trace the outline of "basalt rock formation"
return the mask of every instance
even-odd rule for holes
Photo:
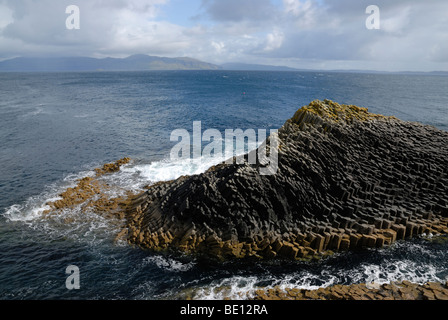
[[[448,285],[446,284],[431,282],[420,285],[406,281],[399,283],[392,282],[388,284],[376,285],[378,284],[369,284],[337,285],[326,288],[321,288],[316,290],[294,289],[282,289],[278,287],[270,289],[263,289],[257,290],[251,299],[256,300],[407,300],[448,300]]]
[[[109,189],[108,183],[99,180],[102,176],[119,171],[122,166],[127,164],[132,160],[129,158],[124,158],[112,163],[105,164],[100,168],[95,168],[95,177],[86,177],[78,180],[76,186],[67,189],[59,195],[60,199],[45,204],[50,208],[42,213],[44,217],[49,217],[53,215],[59,215],[64,209],[72,209],[77,206],[80,206],[82,211],[90,210],[107,217],[115,217],[121,219],[125,218],[124,209],[127,204],[127,198],[132,195],[130,193],[125,197],[112,198],[104,192]]]
[[[277,174],[259,175],[261,164],[221,164],[200,175],[182,177],[177,180],[159,183],[135,198],[127,209],[127,238],[130,243],[152,250],[178,250],[222,259],[250,257],[269,259],[275,258],[304,259],[334,251],[381,247],[403,239],[423,235],[448,233],[448,133],[434,127],[369,113],[367,109],[326,100],[313,102],[297,111],[278,132],[280,143]],[[265,145],[272,145],[269,137]]]

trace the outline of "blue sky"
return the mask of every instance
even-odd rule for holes
[[[316,69],[363,69],[393,71],[417,71],[448,70],[448,0],[378,0],[374,2],[363,0],[126,0],[0,0],[0,60],[20,56],[59,56],[124,57],[133,54],[144,54],[173,57],[186,56],[218,64],[229,62],[254,63]],[[81,29],[67,31],[65,7],[74,4],[80,8]],[[367,30],[365,23],[369,16],[365,11],[370,4],[376,4],[380,10],[380,30]]]
[[[182,0],[171,0],[165,5],[161,7],[161,13],[158,19],[161,20],[166,20],[174,24],[177,24],[186,27],[191,27],[195,25],[194,17],[197,16],[200,11],[201,7],[201,0],[192,0],[188,1]]]

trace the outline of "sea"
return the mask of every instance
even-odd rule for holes
[[[381,74],[330,72],[302,72],[226,71],[205,71],[104,72],[80,73],[0,73],[0,300],[167,300],[190,299],[199,300],[248,299],[260,288],[284,288],[315,289],[339,284],[374,283],[380,284],[406,280],[422,284],[429,281],[446,282],[448,275],[448,243],[442,239],[415,239],[396,243],[386,248],[336,254],[318,261],[303,262],[281,261],[258,262],[250,261],[206,262],[190,256],[148,252],[116,238],[123,225],[123,221],[109,219],[96,213],[82,210],[77,206],[48,217],[44,215],[48,202],[58,199],[61,192],[75,185],[78,179],[94,175],[94,169],[128,156],[133,160],[118,172],[101,177],[110,187],[108,191],[111,197],[142,191],[145,186],[186,175],[199,174],[224,159],[205,156],[199,159],[170,160],[170,152],[176,143],[170,136],[175,129],[182,129],[192,133],[194,121],[201,121],[202,129],[216,129],[223,133],[228,129],[278,129],[301,107],[317,99],[366,107],[372,112],[430,125],[448,131],[448,77],[428,74]],[[70,288],[67,284],[72,274],[67,271],[70,265],[78,268],[79,289]]]

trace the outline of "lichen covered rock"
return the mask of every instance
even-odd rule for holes
[[[86,177],[79,179],[74,187],[67,188],[66,190],[59,194],[59,200],[51,201],[45,204],[50,208],[42,213],[44,217],[48,217],[60,214],[63,210],[72,209],[79,206],[84,213],[87,210],[95,212],[106,217],[112,217],[124,219],[125,215],[125,207],[127,206],[129,197],[131,197],[130,193],[124,197],[110,197],[107,193],[110,185],[99,179],[104,175],[119,171],[122,166],[130,162],[131,158],[124,158],[112,163],[105,164],[100,168],[95,169],[95,177]]]

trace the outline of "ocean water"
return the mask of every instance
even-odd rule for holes
[[[76,207],[51,218],[43,218],[47,202],[56,199],[63,190],[76,184],[76,179],[94,175],[93,169],[124,157],[131,157],[132,161],[119,172],[102,178],[111,186],[109,192],[111,197],[141,190],[143,186],[183,175],[199,173],[223,159],[208,158],[172,162],[168,158],[174,143],[170,141],[171,132],[177,128],[192,131],[193,121],[202,121],[202,129],[277,129],[301,107],[316,99],[330,99],[337,102],[368,107],[371,112],[395,116],[404,120],[422,122],[448,131],[448,77],[425,75],[395,75],[307,72],[172,71],[166,72],[52,73],[40,74],[0,73],[0,300],[105,299],[145,300],[194,298],[203,299],[243,298],[261,286],[266,287],[316,288],[339,284],[409,280],[414,282],[445,281],[448,276],[448,245],[443,242],[432,242],[422,239],[399,242],[388,248],[352,253],[341,253],[317,262],[245,262],[207,263],[190,257],[150,253],[115,240],[123,221],[108,219]],[[65,270],[70,265],[77,265],[80,271],[80,290],[67,290]]]

